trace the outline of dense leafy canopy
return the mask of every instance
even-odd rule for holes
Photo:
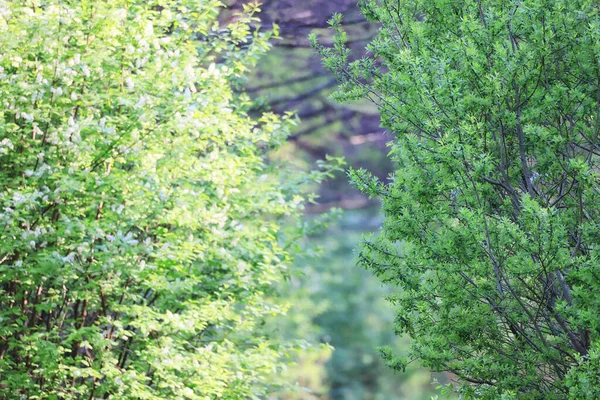
[[[383,124],[396,138],[389,152],[397,167],[389,183],[379,181],[364,171],[352,172],[354,183],[365,192],[382,200],[386,221],[379,235],[363,243],[359,263],[402,289],[399,295],[389,298],[397,308],[396,331],[409,334],[414,340],[409,359],[402,359],[385,350],[381,351],[392,368],[403,369],[408,361],[416,360],[437,371],[453,371],[461,382],[460,391],[467,396],[487,398],[598,398],[598,388],[600,256],[599,250],[600,186],[598,178],[600,119],[600,14],[596,2],[581,0],[490,0],[468,1],[428,0],[363,0],[364,15],[381,25],[379,36],[369,45],[366,57],[353,61],[345,45],[346,35],[339,27],[341,16],[335,16],[331,22],[338,33],[332,49],[313,43],[325,58],[325,65],[338,74],[341,85],[336,97],[342,101],[368,97],[379,104]]]
[[[0,120],[0,398],[233,399],[252,398],[274,390],[281,357],[287,346],[267,337],[262,327],[265,317],[285,310],[272,296],[271,284],[281,279],[291,258],[283,239],[282,220],[296,220],[305,199],[300,189],[304,182],[322,179],[326,171],[301,176],[285,163],[268,163],[265,153],[284,142],[291,119],[265,114],[256,118],[248,116],[249,98],[238,90],[246,71],[267,48],[269,36],[254,29],[256,6],[250,6],[225,28],[216,21],[222,3],[216,0],[115,0],[71,1],[36,0],[30,1],[0,1],[0,97],[3,107]]]

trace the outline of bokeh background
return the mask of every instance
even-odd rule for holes
[[[396,337],[393,331],[394,310],[385,302],[385,295],[395,289],[382,285],[377,279],[355,265],[353,250],[365,234],[376,232],[381,222],[378,203],[365,197],[349,185],[346,174],[342,173],[314,189],[320,194],[318,202],[307,208],[308,217],[316,218],[334,208],[344,209],[342,216],[302,243],[308,253],[298,259],[295,273],[281,290],[292,305],[287,323],[277,326],[278,334],[305,338],[308,342],[328,344],[334,348],[325,347],[309,350],[298,357],[296,366],[287,372],[291,380],[297,381],[304,390],[281,394],[281,399],[300,400],[414,400],[429,399],[440,392],[435,388],[450,381],[451,377],[432,373],[416,365],[410,365],[405,373],[396,373],[386,367],[377,354],[377,347],[389,346],[399,353],[405,353],[410,343],[409,339]],[[260,63],[244,89],[256,100],[256,112],[272,110],[279,113],[295,109],[301,121],[284,148],[273,156],[293,160],[300,168],[313,169],[316,161],[328,155],[343,156],[350,167],[367,169],[384,180],[393,169],[387,157],[387,143],[392,139],[379,125],[379,118],[375,105],[365,102],[340,105],[328,97],[336,89],[336,80],[322,66],[320,58],[314,54],[307,38],[311,32],[317,33],[324,45],[332,42],[327,22],[334,13],[343,13],[350,46],[356,58],[364,54],[366,45],[376,34],[378,27],[366,21],[359,11],[355,0],[262,0],[261,29],[270,29],[276,23],[280,30],[280,39],[273,41],[273,49]],[[235,10],[241,8],[248,0],[230,0],[223,20],[235,18]]]

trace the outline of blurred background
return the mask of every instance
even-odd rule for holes
[[[287,322],[277,327],[280,334],[304,338],[309,342],[329,344],[334,348],[326,347],[301,354],[287,374],[303,388],[297,392],[281,394],[281,399],[300,400],[414,400],[429,399],[440,392],[435,387],[448,382],[449,377],[433,373],[416,365],[410,365],[405,374],[395,373],[386,367],[377,354],[377,347],[390,346],[398,353],[406,353],[410,339],[395,337],[393,330],[394,311],[385,300],[385,295],[395,289],[382,286],[377,279],[355,265],[353,249],[360,243],[362,235],[376,232],[382,222],[378,203],[367,198],[350,186],[346,175],[341,173],[316,188],[320,196],[318,203],[307,207],[308,218],[316,218],[334,208],[344,209],[342,216],[323,230],[306,239],[307,254],[297,260],[297,272],[281,290],[292,305]],[[262,0],[262,29],[270,29],[276,23],[280,29],[280,39],[274,41],[272,50],[260,63],[248,81],[245,89],[256,101],[257,112],[270,110],[280,113],[294,109],[302,120],[284,148],[274,156],[293,160],[299,167],[313,169],[316,161],[328,155],[343,156],[348,166],[367,169],[384,180],[392,170],[392,165],[386,156],[388,143],[392,138],[381,128],[376,107],[368,102],[339,105],[328,97],[336,87],[335,78],[322,67],[320,58],[314,54],[306,37],[312,32],[318,33],[322,44],[332,43],[327,22],[335,12],[344,14],[344,27],[348,33],[349,44],[356,58],[364,54],[366,45],[376,34],[378,27],[365,21],[354,0]],[[229,0],[227,12],[221,17],[225,20],[235,17],[235,11],[249,0]]]

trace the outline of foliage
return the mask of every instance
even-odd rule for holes
[[[386,281],[401,288],[400,294],[390,299],[397,308],[396,331],[413,337],[412,352],[406,359],[385,352],[384,356],[395,369],[403,369],[408,360],[416,360],[436,371],[452,371],[457,375],[463,396],[486,398],[597,398],[597,351],[600,329],[599,309],[599,246],[600,188],[598,174],[600,16],[596,3],[584,0],[456,1],[438,0],[362,0],[363,13],[381,26],[379,35],[369,46],[367,56],[353,61],[337,15],[330,21],[337,34],[333,48],[325,48],[312,38],[327,67],[336,72],[341,83],[336,99],[370,98],[379,105],[383,126],[396,136],[389,153],[397,168],[389,182],[379,181],[364,171],[351,171],[352,180],[362,191],[382,200],[386,220],[380,234],[362,243],[359,262]]]
[[[567,376],[566,380],[569,391],[569,399],[574,400],[588,398],[596,398],[600,397],[600,377],[598,373],[600,369],[600,352],[596,343],[594,343],[587,356],[578,358],[578,365],[570,370]]]
[[[329,167],[303,176],[286,164],[267,162],[266,153],[283,142],[293,119],[266,114],[255,119],[248,117],[249,97],[234,90],[267,47],[270,35],[251,28],[257,7],[250,6],[225,28],[216,22],[221,4],[218,0],[99,0],[89,1],[0,1],[0,97],[4,106],[0,118],[0,295],[0,398],[90,399],[99,398],[129,399],[251,399],[277,389],[282,354],[293,345],[270,338],[262,325],[266,317],[286,311],[270,289],[283,275],[292,260],[282,222],[296,219],[306,198],[298,187],[327,175]]]

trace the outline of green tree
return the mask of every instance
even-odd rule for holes
[[[249,98],[238,90],[246,71],[267,48],[270,35],[254,30],[256,6],[249,6],[224,28],[217,20],[222,3],[217,0],[115,0],[69,1],[35,0],[31,1],[0,1],[0,99],[3,105],[0,122],[0,397],[36,399],[232,399],[255,398],[277,389],[281,357],[293,344],[280,343],[263,328],[265,317],[286,311],[270,288],[281,279],[292,259],[283,226],[299,217],[305,197],[299,187],[305,182],[321,179],[327,171],[300,174],[287,164],[267,161],[267,152],[284,142],[292,118],[265,114],[254,119],[248,116]]]
[[[600,102],[600,15],[597,2],[579,0],[461,1],[437,0],[362,0],[363,14],[380,24],[380,31],[363,58],[353,59],[345,45],[346,35],[340,28],[341,16],[334,16],[331,23],[338,32],[333,48],[321,47],[313,36],[313,44],[323,56],[326,66],[337,73],[340,82],[339,101],[369,98],[379,105],[383,126],[396,136],[389,153],[397,168],[388,182],[379,181],[364,171],[351,171],[352,180],[362,191],[382,200],[386,222],[378,235],[363,242],[358,261],[386,281],[401,288],[400,294],[389,299],[397,307],[396,332],[413,337],[411,354],[404,359],[383,348],[381,353],[391,367],[402,370],[413,359],[436,371],[453,371],[459,382],[458,389],[465,397],[498,398],[597,398],[599,340],[600,238],[598,223],[600,216],[599,152]]]

